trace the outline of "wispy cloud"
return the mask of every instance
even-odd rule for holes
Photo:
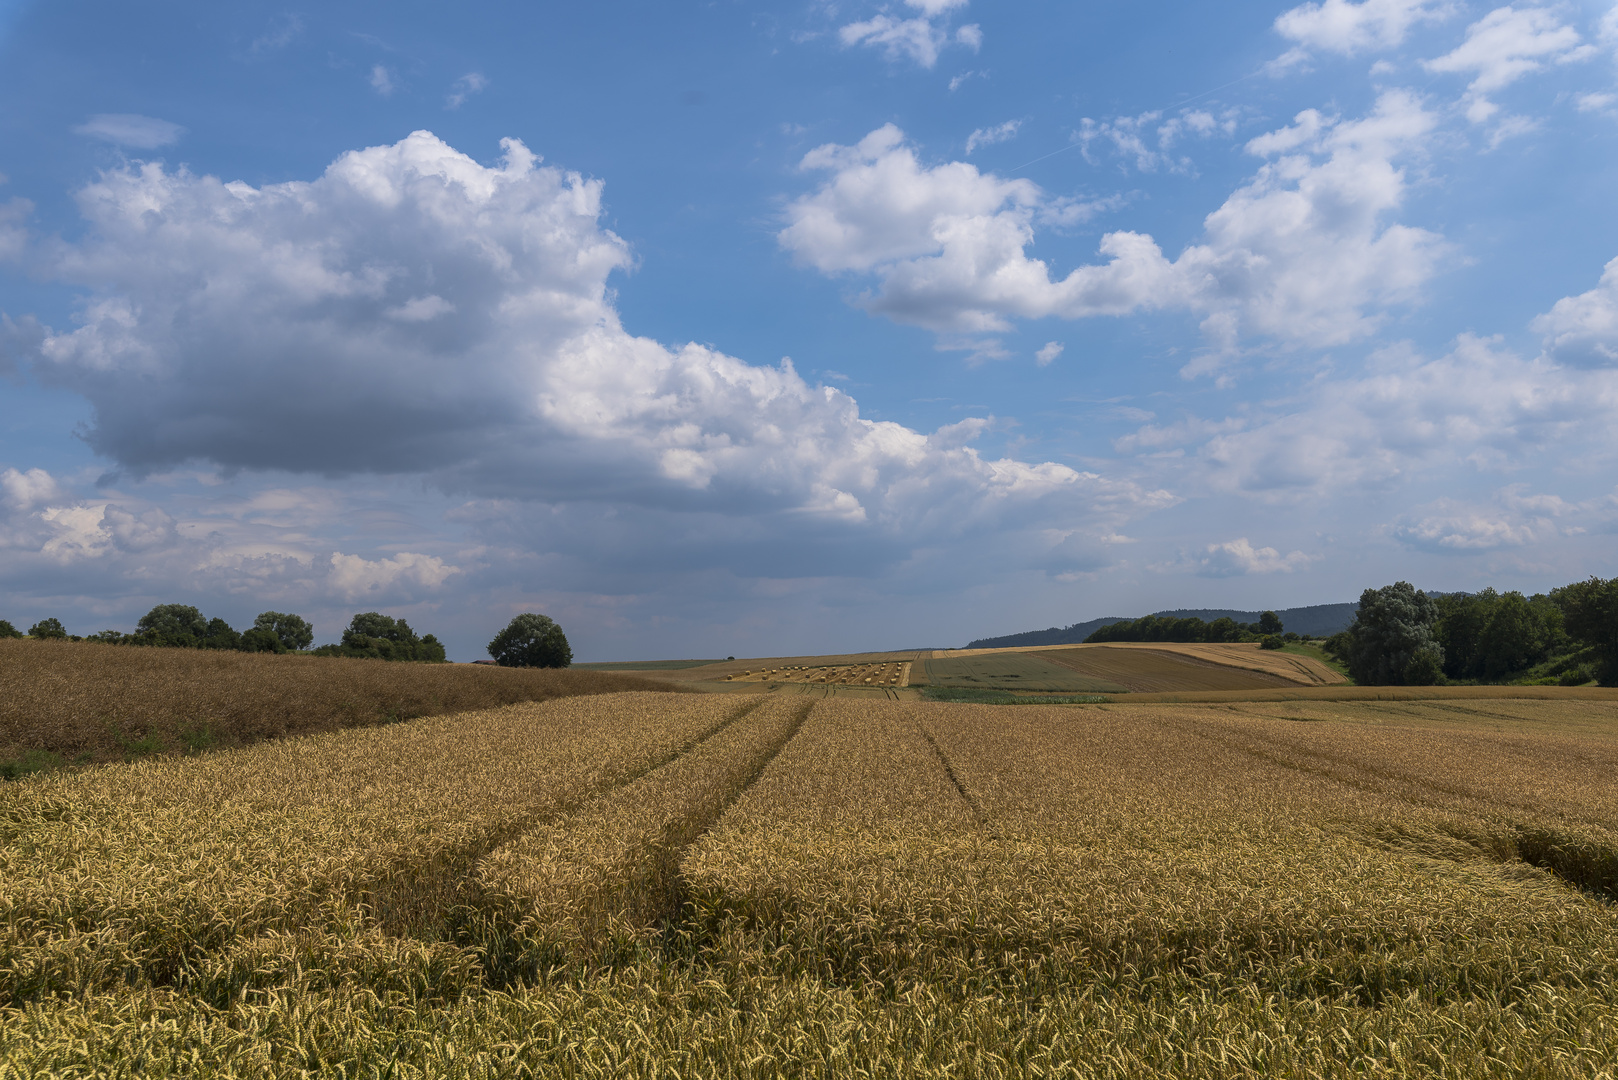
[[[869,19],[846,24],[838,30],[839,39],[845,47],[859,45],[880,48],[889,60],[909,59],[923,68],[933,68],[943,49],[953,42],[976,51],[982,47],[983,38],[981,28],[976,24],[963,25],[950,32],[947,26],[949,12],[957,8],[964,8],[969,0],[906,0],[906,4],[921,11],[918,17],[902,18],[883,12]],[[951,90],[959,84],[952,81]]]
[[[971,155],[977,147],[992,145],[1014,139],[1023,122],[1019,119],[1015,119],[990,128],[980,128],[973,131],[967,139],[965,151],[967,155]]]
[[[173,122],[137,114],[96,114],[89,117],[86,122],[72,129],[76,133],[136,149],[156,149],[177,143],[187,129]]]
[[[456,80],[452,86],[452,90],[446,100],[446,107],[450,109],[458,109],[472,96],[484,90],[488,84],[488,79],[479,72],[470,72]]]

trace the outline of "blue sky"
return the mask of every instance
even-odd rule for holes
[[[186,601],[241,625],[266,608],[304,613],[328,641],[361,609],[403,615],[468,660],[517,611],[557,617],[583,659],[780,654],[960,644],[969,638],[1174,606],[1278,607],[1340,601],[1399,578],[1433,589],[1543,588],[1618,569],[1618,213],[1618,11],[1604,3],[1493,6],[1428,0],[1208,5],[893,0],[889,3],[144,5],[10,0],[0,10],[0,614],[23,627],[49,614],[76,632],[128,628],[155,602]]]

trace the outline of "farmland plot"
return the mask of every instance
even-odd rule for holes
[[[1009,652],[960,657],[936,657],[925,660],[925,678],[929,685],[949,688],[1100,693],[1126,692],[1130,687],[1119,681],[1053,663],[1037,654]]]
[[[482,745],[530,756],[485,780],[441,781],[438,795],[383,794],[432,757],[424,750],[400,771],[312,751],[260,787],[296,786],[303,804],[423,815],[422,850],[476,833],[435,864],[456,886],[401,890],[385,919],[375,886],[326,889],[327,903],[284,914],[295,896],[206,838],[179,838],[185,853],[146,881],[141,935],[114,914],[80,910],[73,956],[119,958],[118,978],[40,981],[36,960],[70,931],[38,916],[44,880],[89,865],[102,877],[136,876],[164,816],[141,803],[167,782],[173,807],[250,780],[257,759],[177,761],[159,778],[122,766],[0,788],[0,830],[30,857],[10,857],[0,895],[10,935],[0,947],[0,1075],[135,1070],[145,1075],[941,1076],[1610,1075],[1618,1061],[1618,879],[1618,705],[1592,699],[992,707],[770,698],[664,699],[656,712],[618,720],[597,710],[503,736],[494,722],[464,728],[463,769]],[[259,894],[258,929],[211,939],[187,908],[190,886],[236,878],[237,915]],[[545,777],[543,807],[530,819],[496,805],[527,768]],[[365,856],[358,839],[332,833],[331,871]],[[596,769],[578,726],[600,728],[602,766]],[[313,849],[329,841],[314,826],[297,839]],[[164,969],[158,939],[186,958]],[[187,788],[186,767],[212,779]]]
[[[1090,646],[1042,653],[1042,660],[1068,668],[1086,677],[1111,682],[1132,691],[1154,692],[1179,691],[1251,690],[1297,686],[1302,680],[1277,673],[1245,668],[1176,650],[1133,647]]]

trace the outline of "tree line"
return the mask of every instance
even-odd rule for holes
[[[1298,634],[1285,632],[1283,622],[1274,611],[1264,611],[1256,623],[1241,623],[1227,616],[1207,622],[1200,618],[1148,615],[1138,619],[1121,621],[1099,628],[1084,639],[1084,643],[1133,642],[1214,643],[1238,643],[1259,642],[1263,648],[1278,649],[1287,642],[1301,640]]]
[[[404,620],[372,612],[356,614],[338,642],[313,648],[314,632],[310,623],[298,614],[267,611],[259,614],[249,629],[239,632],[222,618],[207,618],[195,605],[159,604],[141,617],[133,634],[110,629],[82,637],[68,634],[59,619],[45,618],[28,629],[27,637],[49,640],[89,641],[117,645],[274,653],[306,652],[311,655],[359,657],[401,661],[445,662],[445,649],[434,635],[418,636]],[[10,623],[0,619],[0,637],[19,638],[25,636]]]
[[[1324,642],[1325,650],[1345,665],[1353,681],[1365,685],[1432,685],[1445,682],[1470,683],[1526,682],[1537,684],[1618,686],[1618,578],[1606,580],[1594,577],[1540,594],[1500,593],[1491,588],[1473,594],[1457,593],[1431,596],[1406,582],[1363,591],[1353,625]]]
[[[405,620],[373,612],[355,614],[339,642],[311,648],[315,635],[310,623],[297,614],[268,611],[257,616],[252,627],[240,633],[221,618],[208,619],[194,605],[158,604],[140,619],[133,634],[109,630],[86,636],[69,635],[59,619],[44,618],[29,628],[26,637],[44,640],[90,641],[118,645],[204,649],[376,659],[385,661],[447,663],[445,646],[432,634],[418,635]],[[495,665],[516,667],[568,667],[572,661],[572,651],[560,626],[543,614],[525,613],[516,616],[487,646]],[[0,638],[21,638],[26,636],[8,621],[0,620]]]

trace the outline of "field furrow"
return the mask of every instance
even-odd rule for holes
[[[473,930],[510,955],[509,965],[534,966],[556,957],[586,958],[600,953],[615,935],[635,939],[649,927],[677,912],[681,901],[676,869],[686,848],[708,829],[796,734],[815,705],[807,700],[768,698],[691,751],[560,818],[519,835],[481,859],[475,874],[481,897],[483,927]]]
[[[425,915],[419,891],[436,894],[446,873],[479,848],[644,773],[748,709],[751,702],[684,695],[633,694],[554,701],[261,745],[199,758],[107,766],[7,787],[1,812],[0,987],[22,996],[132,980],[166,982],[180,978],[206,954],[258,934],[419,922]]]

